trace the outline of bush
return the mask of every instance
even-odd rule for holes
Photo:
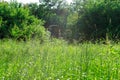
[[[87,4],[86,2],[82,9],[82,11],[81,9],[82,13],[78,13],[82,16],[79,16],[78,24],[76,25],[78,25],[77,29],[79,29],[79,32],[84,34],[86,40],[87,39],[92,39],[96,40],[97,39],[102,39],[100,38],[104,39],[106,37],[106,33],[108,34],[110,39],[116,39],[120,38],[120,23],[119,25],[120,17],[120,3],[117,1],[111,1],[107,0],[109,1],[101,0],[102,1],[96,0],[97,1],[90,0],[92,1],[88,1]]]
[[[40,37],[38,38],[43,39],[43,37],[45,37],[46,32],[43,26],[44,25],[44,21],[41,20],[36,18],[33,16],[28,13],[30,13],[28,8],[24,7],[25,6],[16,2],[7,3],[5,2],[1,2],[0,5],[0,37],[1,39],[6,38],[22,39],[26,40],[34,37]]]

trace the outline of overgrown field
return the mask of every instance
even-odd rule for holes
[[[69,45],[63,41],[57,41],[41,44],[37,41],[19,42],[11,40],[1,40],[0,43],[0,80],[120,80],[120,45],[118,44],[105,45],[103,44],[96,44],[88,43]]]

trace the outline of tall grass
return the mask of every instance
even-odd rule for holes
[[[1,40],[0,43],[0,80],[119,80],[120,78],[120,48],[119,44],[108,45],[98,44],[86,43],[74,45],[69,45],[63,41],[55,41],[47,43],[41,44],[37,41],[19,42],[11,40]]]

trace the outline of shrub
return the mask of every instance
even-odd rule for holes
[[[24,7],[25,6],[16,2],[7,3],[5,2],[1,2],[0,5],[0,36],[1,40],[3,38],[7,38],[22,39],[26,40],[34,37],[40,37],[38,38],[43,39],[43,37],[45,37],[46,32],[43,26],[44,23],[45,22],[39,19],[35,18],[36,17],[29,14],[30,13],[28,8]]]
[[[81,11],[83,12],[78,14],[82,16],[79,16],[78,24],[76,25],[78,25],[77,30],[78,28],[80,33],[84,33],[85,38],[88,39],[102,39],[100,38],[104,39],[106,37],[106,33],[108,33],[109,37],[109,38],[113,39],[118,38],[120,38],[120,23],[119,25],[120,17],[120,4],[117,0],[115,1],[111,1],[107,0],[109,1],[101,0],[102,1],[97,0],[95,1],[91,0],[87,2],[86,2]]]

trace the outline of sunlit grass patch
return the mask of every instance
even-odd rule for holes
[[[42,44],[38,41],[18,42],[19,41],[7,40],[5,41],[0,41],[0,79],[6,80],[7,79],[17,80],[21,79],[28,80],[35,80],[33,79],[43,80],[87,80],[85,79],[92,80],[108,80],[106,79],[113,80],[119,80],[120,69],[120,48],[119,44],[112,45],[95,44],[89,43],[75,44],[77,45],[68,44],[63,41],[55,41],[49,42]]]

